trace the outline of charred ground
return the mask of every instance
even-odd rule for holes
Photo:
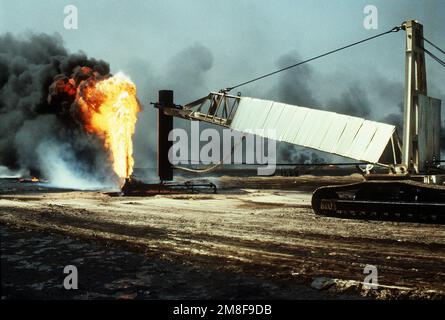
[[[317,177],[304,176],[293,178],[219,178],[220,194],[159,195],[152,197],[115,197],[100,192],[52,191],[22,184],[4,189],[0,199],[0,215],[2,242],[2,294],[3,298],[209,298],[278,298],[283,299],[372,297],[377,298],[443,298],[445,293],[443,265],[445,258],[445,235],[443,226],[407,223],[347,220],[315,216],[310,207],[310,190],[320,184],[354,182],[360,177]],[[80,275],[80,290],[74,293],[62,289],[63,265],[77,264]],[[361,283],[364,278],[363,270],[366,264],[377,265],[381,287],[377,290],[365,290]]]

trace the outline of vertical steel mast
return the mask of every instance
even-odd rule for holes
[[[406,49],[405,72],[404,118],[402,164],[410,173],[419,173],[419,94],[427,96],[427,88],[425,62],[425,57],[423,49],[423,25],[414,20],[410,20],[403,23],[402,27],[406,32]]]

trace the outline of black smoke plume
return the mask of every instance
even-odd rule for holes
[[[88,57],[83,53],[70,54],[64,47],[61,37],[57,35],[32,34],[22,37],[17,37],[10,34],[0,35],[0,165],[16,170],[27,170],[30,174],[52,179],[55,184],[88,188],[108,181],[111,170],[107,160],[108,156],[101,141],[97,137],[84,133],[73,108],[75,84],[68,81],[78,82],[83,78],[92,76],[103,77],[109,76],[110,70],[108,63]],[[67,179],[62,182],[57,179]]]

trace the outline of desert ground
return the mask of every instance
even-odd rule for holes
[[[316,216],[310,207],[311,193],[319,185],[347,183],[361,180],[359,175],[343,177],[217,177],[208,179],[218,186],[218,193],[184,194],[165,194],[141,197],[121,195],[109,192],[50,189],[43,184],[23,184],[5,179],[0,187],[1,270],[1,299],[35,298],[40,299],[401,299],[445,299],[445,225],[356,220]],[[79,290],[63,289],[63,267],[74,264],[79,270]],[[364,286],[364,267],[374,265],[378,271],[378,287],[372,290]]]

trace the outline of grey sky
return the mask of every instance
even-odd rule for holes
[[[167,0],[93,1],[27,0],[10,1],[0,0],[0,32],[21,33],[25,31],[60,33],[71,51],[82,50],[88,54],[110,62],[113,71],[125,70],[128,62],[136,58],[146,61],[155,68],[164,65],[172,55],[193,43],[200,43],[211,49],[214,56],[214,71],[208,74],[209,88],[215,89],[274,68],[276,58],[296,48],[301,57],[308,57],[348,42],[368,36],[387,29],[409,18],[416,18],[425,24],[425,35],[439,43],[445,42],[445,28],[440,24],[445,19],[445,0],[408,1],[404,0],[365,1],[357,0],[311,0],[307,1],[285,0],[271,1],[255,0]],[[390,78],[401,79],[403,66],[403,34],[399,33],[313,64],[315,69],[327,72],[345,69],[364,72],[360,76],[366,78],[367,72],[376,72]],[[367,30],[362,27],[363,9],[366,4],[375,4],[379,10],[379,31]],[[79,9],[79,29],[67,31],[63,27],[63,9],[66,4],[75,4]],[[443,81],[445,76],[429,61],[431,76]],[[236,72],[241,65],[243,72]]]
[[[139,96],[145,106],[156,97],[156,90],[165,85],[174,85],[181,103],[185,103],[195,99],[211,90],[216,90],[231,85],[276,68],[278,59],[284,55],[295,53],[297,58],[306,58],[389,29],[408,19],[415,18],[424,24],[425,36],[437,44],[445,46],[445,0],[336,0],[279,0],[275,1],[255,0],[132,0],[128,1],[104,0],[56,0],[20,0],[14,1],[0,0],[0,33],[23,34],[30,31],[61,34],[66,46],[72,52],[82,50],[90,56],[108,61],[114,73],[121,70],[135,80],[138,87]],[[340,92],[349,88],[358,82],[367,89],[372,112],[371,118],[377,119],[390,108],[397,109],[396,101],[401,95],[399,84],[403,83],[404,61],[404,32],[399,32],[310,64],[312,75],[308,82],[320,105],[338,97]],[[189,70],[186,75],[175,75],[175,70],[180,71],[181,52],[194,45],[200,45],[209,49],[211,69],[202,71],[200,84],[193,86],[181,85],[184,82],[194,83],[193,72]],[[429,95],[441,98],[445,96],[445,69],[428,57],[427,62],[429,86]],[[282,74],[242,89],[243,94],[274,98],[273,93]],[[63,26],[63,7],[69,4],[75,4],[79,10],[79,30],[65,30]],[[366,30],[363,26],[363,8],[368,4],[374,4],[379,10],[379,30]],[[388,80],[387,95],[395,95],[390,107],[381,107],[382,87],[377,95],[373,93],[373,88],[378,85],[381,79]],[[176,62],[173,68],[168,67],[172,60]],[[147,113],[147,121],[153,122]]]

